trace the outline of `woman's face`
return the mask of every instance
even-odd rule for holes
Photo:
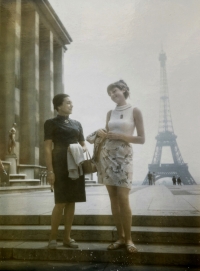
[[[61,115],[68,115],[72,113],[72,111],[73,105],[71,100],[70,97],[65,97],[63,101],[62,106],[61,104],[58,108],[58,113]]]
[[[125,99],[124,94],[125,90],[120,90],[119,88],[115,87],[116,88],[112,88],[109,93],[112,100],[117,104],[119,104],[125,101]]]

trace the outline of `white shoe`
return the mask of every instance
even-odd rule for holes
[[[56,249],[57,248],[57,244],[56,240],[51,240],[50,242],[49,240],[48,247],[50,249]]]

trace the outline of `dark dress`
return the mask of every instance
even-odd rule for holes
[[[52,140],[54,144],[54,147],[52,151],[52,162],[55,175],[54,192],[55,199],[55,203],[78,202],[86,202],[85,187],[85,179],[84,175],[80,176],[78,180],[73,180],[68,177],[67,158],[67,149],[70,144],[74,144],[84,140],[83,131],[81,124],[77,121],[58,115],[57,117],[47,120],[44,125],[44,140]]]

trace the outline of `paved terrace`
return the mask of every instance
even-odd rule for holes
[[[156,185],[154,186],[133,186],[130,196],[130,202],[133,215],[150,215],[191,216],[200,216],[200,185],[182,186],[168,186]],[[21,192],[14,192],[10,193],[5,191],[0,190],[0,215],[50,215],[54,204],[54,197],[52,192],[51,194],[50,189],[45,191],[32,191],[20,193]],[[76,203],[76,214],[99,215],[107,215],[111,214],[109,198],[105,186],[90,186],[86,188],[87,202],[83,203]]]

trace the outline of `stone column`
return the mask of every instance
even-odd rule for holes
[[[53,63],[53,34],[50,30],[46,29],[44,25],[40,24],[40,41],[39,45],[40,49],[39,51],[40,59],[39,64],[40,76],[40,81],[39,85],[40,89],[39,97],[40,125],[40,133],[39,131],[40,139],[40,165],[45,165],[44,156],[44,122],[48,119],[53,117],[53,113],[54,109],[53,108],[52,101],[54,94],[54,78],[53,74],[54,70]]]
[[[2,10],[1,12],[2,8],[2,0],[0,0],[0,38],[1,36],[1,14]],[[0,48],[0,50],[1,50],[1,49]]]
[[[57,44],[55,44],[54,47],[54,93],[55,95],[60,93],[64,93],[64,57],[64,48],[61,46]]]
[[[21,118],[20,149],[20,163],[23,164],[33,164],[31,165],[39,164],[39,99],[39,15],[34,9],[29,1],[24,1],[22,7],[22,43],[21,52],[22,56],[21,65],[21,70],[22,74],[21,79]]]
[[[21,15],[21,0],[1,0],[1,5],[0,16],[1,20],[0,41],[0,142],[1,158],[5,158],[7,152],[8,138],[8,133],[11,128],[13,123],[19,121],[19,104],[20,82],[20,49]]]

